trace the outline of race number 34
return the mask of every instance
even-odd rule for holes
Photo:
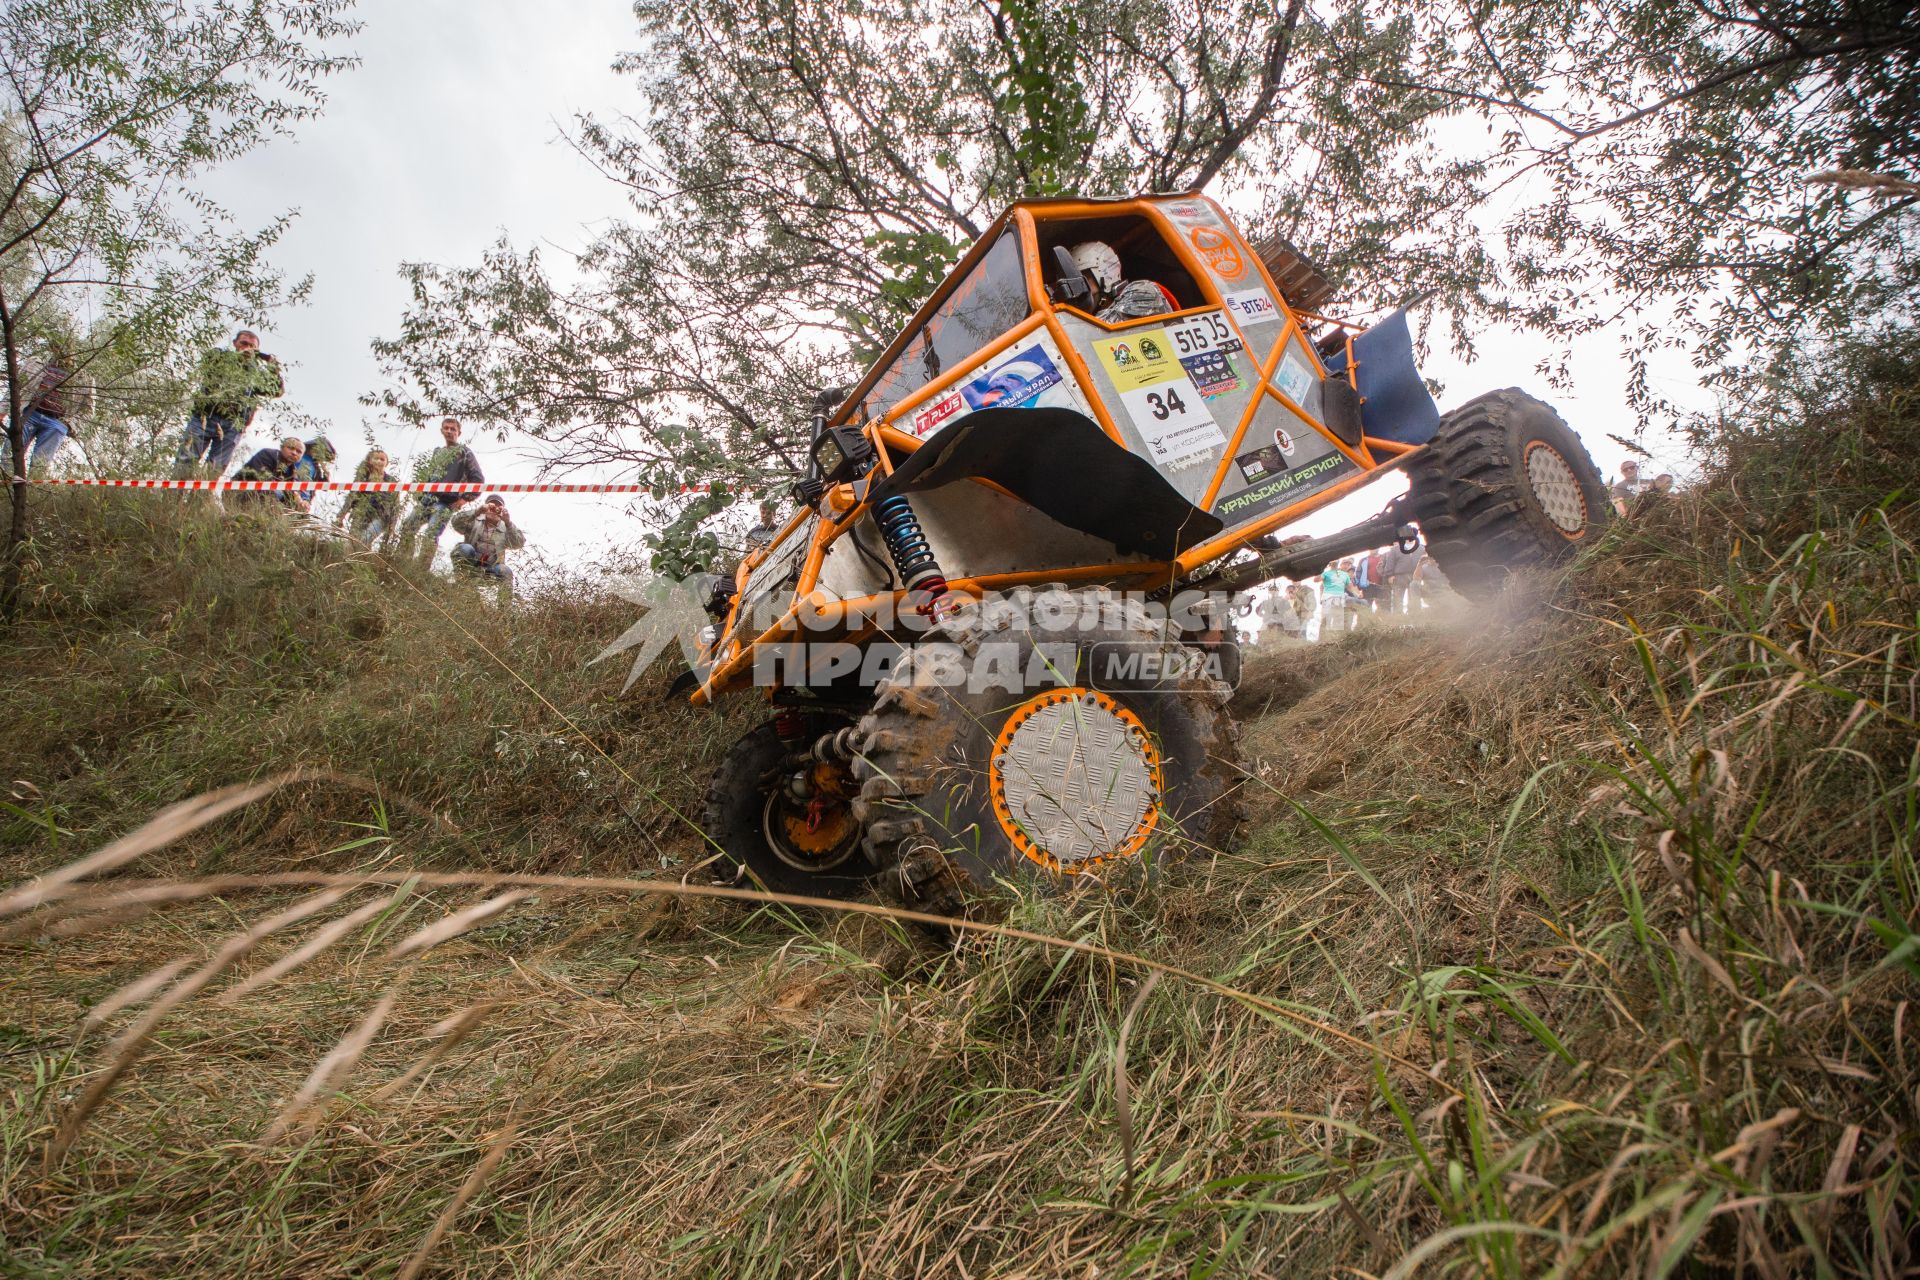
[[[1203,454],[1223,444],[1225,439],[1190,377],[1182,376],[1146,387],[1121,392],[1121,400],[1148,447],[1148,457],[1157,463],[1171,464]]]

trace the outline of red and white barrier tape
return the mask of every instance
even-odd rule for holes
[[[283,480],[278,481],[76,478],[30,479],[31,484],[46,485],[160,489],[248,491],[399,492],[458,494],[476,498],[486,493],[586,493],[641,494],[654,492],[654,485],[633,484],[382,482]],[[707,492],[708,485],[678,486],[676,494]]]

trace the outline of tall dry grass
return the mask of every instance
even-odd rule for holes
[[[17,820],[4,1104],[0,1106],[0,1221],[10,1266],[24,1274],[897,1276],[1620,1275],[1900,1276],[1915,1269],[1920,788],[1920,523],[1899,466],[1920,448],[1917,361],[1809,405],[1797,429],[1729,427],[1710,480],[1633,520],[1572,574],[1515,588],[1502,614],[1434,634],[1360,635],[1271,672],[1243,745],[1254,824],[1232,848],[1196,850],[1145,887],[1012,898],[1006,918],[941,947],[878,908],[839,913],[678,884],[698,837],[666,822],[631,867],[571,828],[599,802],[553,785],[544,757],[487,760],[487,786],[458,790],[457,733],[412,702],[435,761],[378,821],[308,780],[229,812],[176,811],[164,848],[72,776],[40,775]],[[558,704],[663,791],[692,769],[684,743],[626,740],[560,655],[597,644],[546,619],[526,624]],[[214,751],[152,777],[145,810],[230,780]],[[45,874],[115,837],[140,854],[66,877]],[[343,769],[304,729],[281,765]],[[128,753],[87,748],[119,776],[143,776]],[[324,628],[338,607],[287,625]]]

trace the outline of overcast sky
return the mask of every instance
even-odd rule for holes
[[[594,171],[560,139],[580,111],[611,115],[636,101],[630,83],[609,70],[614,56],[636,44],[631,11],[622,0],[557,0],[534,9],[505,0],[362,0],[356,11],[365,26],[348,44],[363,63],[331,81],[326,114],[217,173],[209,188],[249,225],[292,207],[300,214],[274,255],[291,277],[311,273],[315,285],[309,304],[258,320],[264,347],[289,365],[289,400],[334,426],[331,436],[349,467],[364,457],[368,429],[398,459],[439,445],[437,429],[399,427],[357,401],[384,384],[369,341],[396,333],[409,296],[398,269],[407,260],[470,265],[504,232],[521,246],[539,241],[575,250],[626,206],[618,188]],[[624,501],[569,495],[519,495],[511,502],[516,517],[548,552],[574,562],[603,548],[627,521]],[[490,480],[533,480],[537,462],[524,443],[468,430]],[[246,448],[279,435],[270,407],[255,421]]]
[[[362,32],[350,42],[363,65],[332,80],[325,115],[216,174],[210,189],[250,225],[293,207],[300,215],[275,255],[289,275],[312,274],[316,285],[308,305],[260,320],[264,347],[290,365],[290,400],[335,426],[331,435],[349,467],[362,457],[368,430],[398,458],[438,444],[437,432],[384,424],[358,400],[383,382],[368,342],[396,331],[408,299],[397,269],[406,260],[469,265],[504,232],[517,245],[583,246],[599,225],[627,210],[621,191],[571,150],[560,137],[580,111],[608,116],[638,105],[633,84],[608,69],[616,55],[637,45],[633,17],[625,0],[554,0],[535,9],[504,0],[361,0]],[[1608,340],[1589,340],[1577,354],[1573,392],[1549,392],[1531,366],[1553,349],[1530,335],[1488,334],[1471,367],[1435,351],[1426,371],[1448,384],[1443,409],[1488,389],[1521,384],[1555,403],[1610,475],[1625,453],[1605,433],[1632,434],[1624,401],[1625,371]],[[611,543],[631,543],[635,522],[621,499],[522,494],[513,504],[516,516],[542,551],[570,564],[590,562]],[[538,459],[526,441],[506,442],[468,432],[491,480],[532,480]],[[1374,488],[1306,527],[1315,532],[1378,507],[1391,494]],[[1684,364],[1661,368],[1661,386],[1704,404]],[[249,449],[278,434],[271,411],[262,412],[246,444]],[[1682,470],[1685,460],[1665,444],[1653,445],[1665,467]]]

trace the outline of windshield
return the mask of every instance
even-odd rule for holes
[[[860,417],[869,418],[881,414],[930,381],[959,366],[982,347],[1024,319],[1030,310],[1017,234],[1010,226],[969,274],[959,282],[936,311],[881,375],[863,402]]]

